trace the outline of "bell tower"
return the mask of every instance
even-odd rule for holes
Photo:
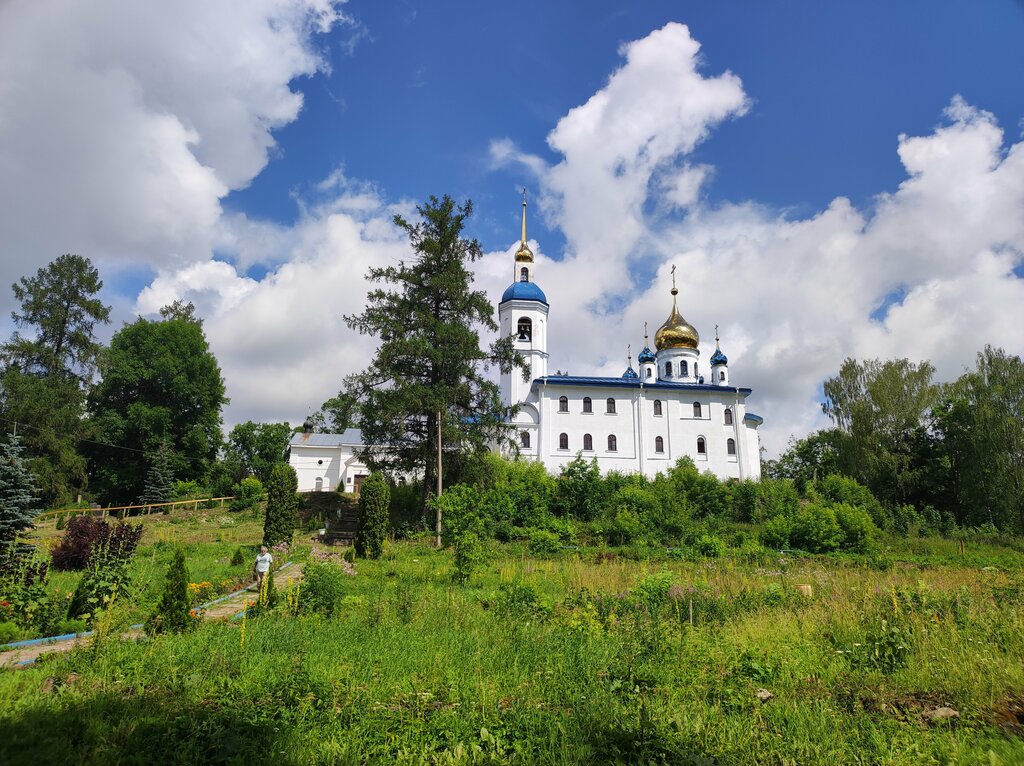
[[[520,245],[514,256],[514,268],[513,281],[504,292],[498,307],[500,331],[502,337],[513,335],[515,349],[525,358],[529,369],[527,380],[523,380],[522,370],[515,368],[508,372],[502,372],[500,378],[500,388],[503,405],[521,404],[528,397],[534,379],[546,376],[548,358],[546,338],[548,312],[549,308],[545,294],[534,281],[534,256],[527,243],[526,224],[527,192],[523,190],[521,240]]]

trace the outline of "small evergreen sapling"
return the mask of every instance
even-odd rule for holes
[[[150,616],[145,625],[146,632],[151,635],[162,633],[181,633],[190,629],[196,623],[190,612],[190,603],[188,591],[189,576],[183,550],[179,548],[176,551],[168,572],[164,591],[154,613]]]
[[[140,499],[143,504],[151,504],[170,502],[174,495],[174,479],[170,461],[170,450],[166,441],[161,443],[159,448],[151,457],[149,470],[147,474],[143,495]]]
[[[34,479],[21,455],[22,449],[18,436],[12,434],[7,440],[0,445],[0,545],[11,542],[23,531],[31,527],[35,516],[40,511],[37,505],[38,489]]]
[[[230,562],[232,566],[241,566],[245,564],[245,557],[243,551],[239,546],[236,550],[232,557]]]
[[[386,479],[378,472],[369,476],[361,487],[357,520],[357,529],[354,543],[357,555],[379,558],[383,551],[383,546],[387,536],[389,523],[390,489]]]
[[[293,468],[285,463],[277,463],[272,470],[266,486],[267,496],[263,544],[269,548],[283,542],[291,544],[296,523],[296,513],[298,506],[297,485],[297,477]]]

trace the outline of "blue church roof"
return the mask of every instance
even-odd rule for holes
[[[621,378],[630,379],[634,379],[638,378],[638,374],[637,374],[630,365],[623,374]]]
[[[728,360],[726,356],[720,349],[716,349],[713,355],[711,356],[710,361],[711,366],[720,365],[728,365]]]
[[[546,297],[543,291],[534,282],[528,282],[518,281],[511,284],[504,292],[501,299],[501,303],[511,300],[534,300],[548,305]]]
[[[645,346],[638,356],[639,363],[652,362],[656,361],[656,357],[654,353],[648,348],[650,347]]]

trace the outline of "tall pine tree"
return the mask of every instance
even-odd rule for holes
[[[32,526],[33,519],[38,512],[36,483],[21,455],[22,450],[18,436],[13,434],[0,445],[0,547],[15,540],[18,534]]]
[[[413,258],[394,266],[370,269],[367,279],[390,286],[370,291],[363,314],[345,317],[348,324],[362,334],[375,335],[380,344],[366,371],[347,378],[340,397],[358,412],[365,448],[362,456],[372,468],[389,474],[416,473],[424,476],[424,493],[436,486],[439,429],[445,450],[469,455],[482,453],[490,443],[508,438],[507,421],[514,409],[502,406],[498,387],[485,373],[493,365],[505,372],[515,366],[525,369],[525,362],[515,350],[512,337],[500,338],[487,349],[481,349],[478,327],[495,333],[499,328],[493,317],[493,307],[485,292],[471,290],[473,276],[469,266],[483,255],[479,242],[462,237],[466,221],[472,214],[472,202],[458,205],[447,195],[417,208],[420,220],[413,224],[396,214],[393,222],[408,235]]]

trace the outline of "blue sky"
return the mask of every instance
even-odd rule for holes
[[[503,242],[518,215],[513,189],[530,181],[520,174],[489,169],[487,155],[490,139],[508,135],[527,151],[553,158],[544,138],[561,116],[601,87],[619,63],[618,47],[672,21],[685,22],[701,45],[702,64],[709,74],[730,70],[740,77],[753,103],[749,115],[723,124],[695,155],[716,167],[715,179],[704,189],[710,202],[750,199],[803,213],[819,210],[838,194],[864,205],[878,192],[893,190],[905,175],[895,152],[897,134],[924,134],[933,128],[954,93],[991,112],[1013,133],[1024,117],[1024,8],[1020,2],[903,2],[830,3],[810,2],[611,2],[433,3],[392,2],[352,3],[347,7],[360,28],[340,27],[321,43],[332,70],[300,85],[306,98],[301,118],[275,133],[281,152],[246,190],[230,194],[227,206],[284,223],[293,223],[298,211],[289,194],[318,182],[340,164],[349,176],[378,182],[389,196],[416,199],[443,192],[474,199],[480,212],[479,237]],[[539,229],[550,242],[559,230]]]
[[[197,305],[232,399],[224,420],[303,420],[374,354],[375,339],[354,335],[341,318],[363,306],[366,270],[409,255],[389,219],[435,193],[473,199],[477,210],[469,228],[487,253],[477,267],[477,285],[496,299],[512,277],[510,257],[518,239],[519,188],[530,189],[530,238],[538,259],[536,276],[551,302],[550,367],[578,374],[620,375],[627,345],[640,346],[645,321],[653,332],[668,314],[668,272],[678,268],[681,312],[701,331],[705,358],[717,323],[735,383],[755,389],[749,406],[766,418],[761,435],[770,455],[822,423],[821,384],[848,357],[930,359],[944,381],[960,375],[986,343],[1024,353],[1024,43],[1024,2],[980,2],[523,2],[517,3],[303,0],[94,0],[8,0],[0,11],[0,283],[10,283],[65,252],[81,252],[99,266],[118,324],[180,298]],[[3,316],[14,306],[10,293],[0,295]]]

